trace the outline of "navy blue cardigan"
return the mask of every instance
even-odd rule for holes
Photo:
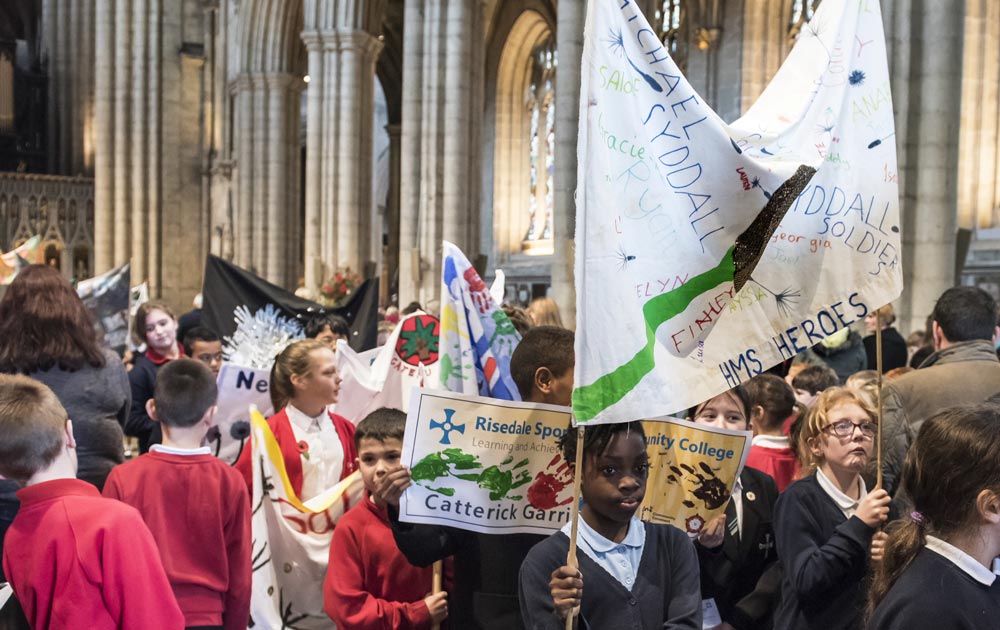
[[[774,627],[784,630],[854,630],[860,627],[866,594],[864,583],[874,530],[856,516],[846,519],[836,503],[824,491],[813,474],[790,485],[778,498],[775,508],[775,532],[778,556],[783,569],[782,598],[775,615]]]

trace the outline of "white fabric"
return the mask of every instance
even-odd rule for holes
[[[788,436],[777,436],[760,434],[753,437],[752,442],[752,446],[758,446],[758,447],[778,450],[782,450],[790,448],[790,440]]]
[[[206,446],[190,449],[174,447],[161,444],[155,444],[150,446],[150,452],[158,452],[166,454],[185,456],[206,455],[211,455],[211,449]]]
[[[881,15],[878,1],[824,0],[766,91],[741,120],[727,125],[689,85],[634,2],[589,2],[584,42],[578,156],[575,276],[577,302],[575,420],[580,423],[619,422],[667,415],[698,404],[790,358],[897,297],[902,290],[895,132]],[[738,270],[749,273],[745,286],[734,288]],[[759,239],[739,238],[752,226]]]
[[[305,442],[308,446],[308,455],[301,455],[303,477],[301,501],[307,501],[339,483],[343,473],[344,449],[333,422],[326,410],[317,416],[310,417],[289,403],[285,408],[296,442]]]
[[[742,500],[743,494],[741,479],[737,477],[732,490],[730,500],[734,502],[734,509],[736,514],[738,531],[742,536],[743,516],[743,504]]]
[[[985,586],[991,586],[997,577],[991,570],[980,563],[967,553],[945,541],[927,534],[924,546],[947,559],[968,575]]]
[[[856,500],[841,491],[821,470],[817,469],[816,474],[818,483],[827,495],[832,498],[847,519],[849,519],[855,514],[860,501],[864,499],[868,494],[865,482],[860,475],[856,476],[859,489],[859,498]]]

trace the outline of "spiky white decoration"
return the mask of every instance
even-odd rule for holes
[[[227,361],[244,367],[260,369],[270,369],[276,356],[288,345],[304,336],[301,327],[294,321],[279,313],[273,304],[268,304],[263,308],[258,310],[252,316],[247,306],[240,306],[234,312],[237,327],[233,335],[225,337],[223,353]]]

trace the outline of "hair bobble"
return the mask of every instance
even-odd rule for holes
[[[924,522],[924,516],[918,511],[911,511],[910,516],[911,520],[921,526]]]

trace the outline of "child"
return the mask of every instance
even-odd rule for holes
[[[147,302],[139,305],[134,318],[133,332],[148,347],[145,352],[135,358],[134,365],[128,373],[131,393],[131,409],[124,426],[124,434],[137,437],[141,453],[147,452],[152,444],[161,443],[160,426],[152,421],[146,413],[146,402],[152,398],[158,370],[169,361],[185,356],[183,347],[177,342],[177,321],[171,309],[161,302]]]
[[[20,482],[25,486],[17,492],[21,507],[8,532],[3,552],[3,568],[32,628],[51,630],[74,629],[84,626],[90,629],[177,630],[183,626],[183,619],[162,566],[154,540],[139,514],[133,508],[101,497],[94,485],[76,479],[77,461],[72,426],[54,393],[46,386],[26,377],[0,375],[0,475]]]
[[[239,474],[201,445],[214,417],[217,392],[215,380],[207,367],[193,359],[179,359],[164,366],[158,375],[153,398],[147,404],[148,415],[162,426],[163,443],[151,446],[150,452],[113,469],[104,488],[104,495],[124,502],[138,509],[157,542],[166,572],[188,627],[240,630],[248,626],[251,590],[251,558],[250,503]]]
[[[884,489],[877,489],[869,494],[861,477],[871,455],[876,428],[876,419],[871,403],[862,392],[843,387],[835,387],[822,392],[803,423],[800,436],[801,452],[807,454],[802,466],[811,474],[793,483],[779,496],[775,509],[775,528],[778,556],[783,568],[782,599],[775,616],[775,628],[828,630],[853,629],[859,627],[864,600],[863,581],[876,528],[888,518],[890,498]],[[874,559],[879,557],[879,539],[871,552]]]
[[[746,388],[749,397],[751,410],[750,415],[754,436],[747,462],[748,466],[766,473],[774,479],[779,492],[784,490],[796,477],[799,467],[795,453],[790,446],[789,437],[783,431],[784,424],[787,419],[794,416],[796,399],[792,389],[782,378],[769,374],[762,374],[747,381]]]
[[[361,630],[387,628],[420,630],[441,622],[447,615],[447,595],[444,591],[429,596],[432,586],[432,569],[415,567],[407,561],[394,542],[385,505],[370,494],[375,479],[384,476],[390,468],[399,465],[406,417],[403,411],[381,407],[359,423],[354,436],[360,469],[366,488],[366,500],[348,511],[337,523],[329,553],[329,567],[324,583],[324,609],[338,627]]]
[[[454,587],[450,593],[449,618],[452,627],[464,630],[505,630],[522,627],[518,597],[518,571],[527,552],[546,537],[532,534],[480,534],[448,527],[398,522],[399,495],[411,484],[409,470],[397,466],[374,484],[373,495],[387,504],[395,542],[409,561],[418,566],[427,566],[448,556],[454,555]],[[568,406],[571,401],[574,373],[574,335],[572,331],[549,326],[528,329],[512,355],[509,368],[523,401]]]
[[[707,524],[698,539],[697,547],[700,568],[702,599],[713,600],[723,621],[741,630],[769,628],[779,590],[780,570],[776,565],[777,556],[774,549],[773,508],[779,492],[774,481],[768,474],[745,466],[734,486],[725,514]],[[747,430],[752,400],[746,387],[738,386],[689,410],[688,418],[697,424],[733,430]],[[782,386],[790,390],[779,376],[766,375]]]
[[[344,339],[346,340],[350,338],[350,330],[348,322],[343,318],[339,316],[330,314],[323,314],[315,317],[308,321],[305,327],[305,334],[308,339],[315,339],[321,342],[336,353],[336,347],[338,339]]]
[[[995,627],[1000,619],[1000,581],[990,568],[1000,551],[1000,407],[988,403],[946,409],[923,423],[902,468],[902,485],[915,508],[910,518],[900,522],[889,534],[882,562],[877,566],[869,596],[870,628],[874,630],[918,630],[944,628],[976,628]]]
[[[649,465],[643,428],[640,422],[587,426],[584,439],[583,469],[574,473],[581,475],[582,506],[578,526],[577,570],[566,565],[571,523],[531,549],[520,568],[520,603],[525,628],[532,630],[564,628],[565,618],[578,609],[581,628],[701,628],[702,615],[697,556],[686,534],[671,526],[644,523],[634,516],[644,497]],[[565,461],[575,463],[578,429],[571,427],[559,441]]]
[[[296,496],[303,502],[323,493],[356,470],[357,455],[353,438],[356,427],[346,419],[328,411],[327,407],[337,401],[341,380],[337,373],[335,354],[326,345],[314,338],[291,343],[276,357],[270,379],[270,393],[274,409],[280,410],[267,420],[282,453],[286,471]],[[248,489],[252,489],[251,449],[244,449],[235,466],[244,477]]]
[[[183,341],[186,354],[191,358],[200,361],[210,368],[213,374],[217,379],[223,360],[222,345],[218,335],[211,330],[201,326],[196,326],[187,331]]]
[[[794,391],[796,400],[807,407],[811,407],[819,393],[829,388],[839,386],[840,382],[835,371],[824,365],[811,365],[800,371],[791,381],[791,385]]]

